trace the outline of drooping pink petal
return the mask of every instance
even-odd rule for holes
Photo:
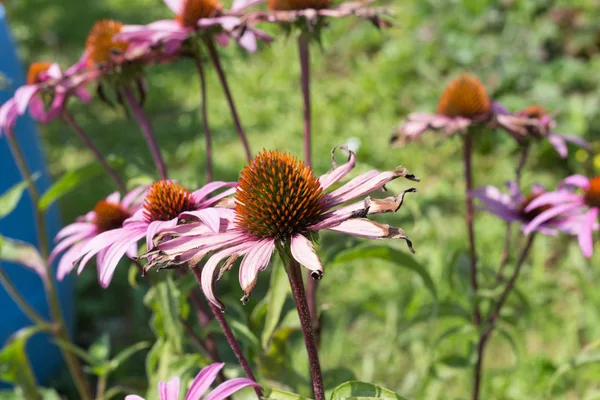
[[[39,96],[35,95],[30,98],[29,105],[29,111],[32,118],[37,121],[45,124],[48,120],[43,100]]]
[[[64,277],[71,273],[75,266],[75,262],[80,256],[81,252],[87,243],[87,240],[82,240],[81,242],[74,245],[64,253],[60,259],[56,272],[58,281],[63,281]]]
[[[578,240],[581,250],[583,254],[586,258],[590,258],[593,253],[593,235],[594,225],[596,222],[598,215],[598,208],[593,208],[588,211],[583,220],[580,226],[578,234]]]
[[[301,234],[299,234],[292,237],[291,242],[291,253],[295,260],[311,271],[311,276],[320,279],[323,274],[323,267],[311,241]]]
[[[119,262],[125,255],[128,250],[140,240],[143,235],[128,237],[121,241],[117,242],[110,246],[102,260],[102,264],[98,265],[100,269],[100,283],[102,287],[107,288],[110,284],[116,268]]]
[[[232,214],[228,217],[231,218],[233,215],[234,211],[226,209],[207,208],[198,210],[186,212],[180,214],[180,218],[197,218],[207,226],[214,232],[219,232],[221,225],[221,221],[222,215],[227,214]]]
[[[223,310],[224,308],[223,304],[218,300],[214,292],[214,285],[216,269],[221,261],[226,258],[236,254],[243,255],[257,243],[249,240],[244,243],[224,249],[212,255],[203,267],[201,277],[201,286],[207,300],[218,307]]]
[[[90,230],[77,233],[59,242],[54,248],[50,254],[48,260],[49,263],[53,263],[56,257],[61,253],[67,248],[79,241],[85,238],[87,238],[94,234],[96,230],[94,224],[87,224],[90,225]]]
[[[526,226],[524,231],[526,235],[528,235],[541,225],[546,222],[556,217],[574,210],[582,206],[577,203],[568,203],[555,206],[543,212],[538,215]]]
[[[258,273],[267,267],[271,258],[275,245],[274,239],[262,239],[249,250],[242,262],[239,269],[239,279],[242,289],[247,297],[255,286]]]
[[[223,363],[214,363],[209,365],[201,370],[194,379],[189,390],[186,395],[185,400],[200,400],[201,396],[208,390],[210,386],[214,381],[225,364]]]
[[[225,400],[234,393],[244,388],[249,387],[255,387],[260,388],[260,385],[253,381],[247,378],[235,378],[222,383],[209,394],[205,398],[204,400]]]
[[[365,218],[356,218],[345,221],[334,227],[327,228],[330,230],[360,237],[375,239],[383,238],[389,236],[389,226],[377,223],[377,222],[369,220]]]
[[[158,388],[159,392],[159,396],[160,400],[178,400],[180,381],[179,377],[176,377],[167,382],[159,382]]]
[[[509,181],[504,184],[507,188],[511,198],[514,203],[520,203],[524,199],[522,194],[518,185],[515,181]],[[532,193],[534,193],[538,194],[544,192],[544,189],[538,185],[534,185],[533,188]],[[541,191],[538,191],[539,188],[541,188]]]
[[[17,118],[19,114],[17,109],[16,102],[14,98],[9,98],[0,108],[0,137],[4,131],[7,134],[9,134],[15,124]]]
[[[575,174],[577,175],[572,175],[564,179],[563,182],[565,184],[578,187],[583,189],[586,190],[589,188],[590,184],[590,180],[586,177],[582,175],[579,175]]]
[[[549,141],[553,146],[561,158],[566,158],[568,154],[568,150],[565,141],[561,136],[554,134],[548,134],[547,138],[548,138]]]
[[[129,209],[136,200],[140,201],[140,204],[143,200],[144,195],[143,197],[144,192],[148,189],[148,185],[143,185],[133,189],[123,197],[122,204],[122,206]]]
[[[232,182],[216,181],[207,184],[200,189],[193,192],[192,195],[197,203],[201,203],[207,200],[206,197],[210,194],[218,190],[225,188],[233,188],[237,187],[237,182]]]
[[[319,178],[319,182],[324,191],[325,190],[342,179],[354,168],[356,161],[356,156],[354,152],[349,150],[346,146],[337,146],[332,149],[331,156],[334,167],[333,170],[323,175]],[[348,152],[348,158],[347,162],[340,166],[336,166],[334,158],[335,151],[339,148]]]
[[[74,234],[78,234],[82,232],[89,232],[95,229],[94,225],[87,222],[77,222],[66,226],[59,231],[55,237],[54,241],[57,242],[65,237],[70,236]]]
[[[36,84],[31,85],[27,85],[23,86],[16,90],[14,97],[16,102],[17,108],[18,113],[22,115],[24,114],[33,96],[40,90],[40,86]]]
[[[231,230],[231,231],[219,234],[207,234],[191,239],[186,237],[178,238],[162,243],[158,246],[160,250],[168,254],[171,253],[180,253],[194,249],[208,249],[208,251],[212,251],[217,250],[225,245],[230,246],[235,245],[247,239],[247,234],[240,230]]]
[[[238,43],[242,48],[251,53],[256,52],[258,46],[257,43],[257,39],[255,33],[250,29],[246,29],[241,36],[237,40]]]
[[[583,204],[583,200],[582,196],[572,193],[566,190],[557,190],[559,191],[545,193],[537,197],[529,203],[525,209],[526,212],[529,212],[540,207],[548,205],[557,205],[563,203],[574,203]]]
[[[166,221],[154,221],[149,224],[146,233],[146,240],[147,250],[151,250],[154,246],[153,245],[153,239],[156,233],[160,231],[167,230],[176,226],[178,222],[178,218],[173,218],[172,220]]]

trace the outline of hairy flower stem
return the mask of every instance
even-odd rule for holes
[[[479,339],[477,347],[477,357],[474,374],[473,395],[472,400],[479,400],[481,383],[483,375],[483,360],[486,346],[495,327],[495,324],[506,301],[509,295],[512,291],[518,278],[524,262],[528,255],[535,237],[535,233],[528,236],[527,241],[521,252],[514,270],[493,310],[487,319],[485,328],[482,332]]]
[[[37,325],[42,326],[50,326],[49,322],[44,319],[41,315],[34,310],[13,285],[1,264],[0,265],[0,284],[11,298],[17,305],[22,312],[33,322]]]
[[[209,55],[214,65],[224,92],[226,96],[236,128],[242,142],[245,152],[248,163],[252,160],[252,155],[246,135],[241,123],[225,74],[221,64],[219,56],[214,43],[211,39],[206,39],[205,42],[207,46]]]
[[[73,116],[65,108],[62,113],[63,120],[75,131],[82,141],[94,155],[98,161],[113,180],[121,192],[125,193],[127,189],[125,184],[116,171],[111,167],[106,159],[99,150],[93,143],[89,137],[82,128],[75,120]]]
[[[470,269],[472,294],[474,299],[473,310],[473,319],[476,326],[479,326],[481,322],[481,316],[476,297],[478,288],[477,265],[477,259],[474,228],[474,209],[472,193],[473,186],[472,173],[472,134],[468,129],[464,136],[464,166],[465,186],[466,222],[469,240],[470,256]]]
[[[308,306],[302,278],[302,275],[299,264],[291,257],[286,257],[288,264],[287,272],[299,316],[300,321],[309,360],[309,363],[313,386],[314,395],[316,400],[325,400],[325,392],[322,373],[320,365],[316,340],[313,329],[311,317]],[[284,258],[284,263],[287,261]]]
[[[206,79],[203,64],[198,53],[194,57],[195,64],[200,78],[201,100],[201,107],[202,121],[205,139],[206,155],[206,183],[213,181],[213,170],[212,147],[211,131],[208,120],[206,86]]]
[[[19,170],[23,178],[27,183],[30,196],[33,203],[38,239],[38,244],[42,258],[48,260],[49,250],[45,217],[39,206],[40,196],[20,146],[12,132],[8,131],[6,135],[8,143]],[[71,343],[71,341],[61,309],[53,271],[50,264],[46,264],[47,272],[44,282],[45,290],[51,314],[53,321],[57,323],[57,328],[53,333],[60,339]],[[90,400],[93,398],[91,388],[84,374],[78,358],[73,355],[70,351],[66,350],[61,347],[60,349],[77,388],[79,395],[82,400]]]
[[[303,127],[304,149],[304,160],[307,165],[311,167],[312,161],[311,134],[312,134],[311,111],[310,76],[310,57],[309,38],[302,34],[298,38],[298,46],[301,74],[301,86],[303,98]],[[310,270],[307,273],[307,283],[306,292],[307,300],[317,344],[319,344],[320,334],[320,326],[318,314],[317,297],[318,281],[310,278]]]
[[[167,179],[167,169],[157,142],[153,133],[152,127],[146,115],[129,87],[124,87],[120,90],[122,94],[139,124],[143,135],[149,147],[161,180]]]
[[[243,352],[232,331],[227,321],[224,316],[224,313],[216,306],[210,302],[208,302],[213,314],[220,326],[233,352],[245,373],[248,378],[256,382],[256,379]],[[201,269],[197,264],[192,270],[198,284],[201,285]],[[255,392],[260,399],[262,395],[262,390],[259,388],[254,388]]]

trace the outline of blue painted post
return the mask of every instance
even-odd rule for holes
[[[24,83],[23,69],[17,57],[16,51],[9,33],[3,6],[0,3],[0,72],[7,81],[8,87],[0,87],[0,104],[12,97],[15,89]],[[31,170],[41,172],[41,177],[37,182],[38,190],[42,193],[49,187],[50,181],[46,168],[45,161],[36,132],[34,122],[27,116],[19,119],[14,132],[26,156],[28,165]],[[39,383],[44,384],[61,365],[62,361],[58,348],[49,342],[50,337],[44,334],[33,337],[27,347],[29,358]],[[32,202],[28,194],[23,197],[15,210],[8,216],[0,221],[0,235],[18,239],[31,243],[37,243]],[[42,283],[38,276],[33,272],[15,264],[3,263],[5,270],[16,287],[37,311],[49,319],[49,311]],[[5,291],[0,286],[0,308],[2,312],[2,320],[0,324],[0,346],[14,331],[32,324],[16,306]],[[8,188],[22,180],[5,138],[0,138],[0,193],[4,193]],[[67,323],[72,331],[74,317],[73,296],[73,282],[68,278],[59,284],[61,302]],[[48,237],[51,241],[61,225],[56,207],[52,207],[47,214]]]

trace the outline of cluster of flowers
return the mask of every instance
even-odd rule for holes
[[[556,123],[552,115],[537,104],[516,112],[511,113],[501,104],[490,99],[485,88],[478,78],[472,75],[464,74],[453,80],[444,91],[438,105],[437,114],[417,113],[410,114],[392,137],[392,143],[398,146],[402,146],[418,138],[428,130],[441,131],[445,137],[464,132],[472,126],[482,126],[492,129],[497,128],[502,129],[515,138],[520,145],[527,146],[531,140],[547,139],[563,159],[568,155],[566,141],[588,149],[588,143],[582,139],[574,136],[559,134],[554,131]],[[556,191],[549,192],[539,185],[534,185],[528,194],[522,194],[517,181],[507,182],[508,194],[495,187],[485,186],[474,190],[470,193],[482,203],[481,209],[491,213],[509,222],[518,222],[522,224],[524,233],[528,235],[535,231],[549,235],[556,235],[558,231],[577,236],[583,255],[590,258],[593,251],[592,233],[599,228],[598,211],[600,204],[600,177],[590,179],[579,175],[567,177]],[[575,193],[574,189],[580,189],[583,193]]]

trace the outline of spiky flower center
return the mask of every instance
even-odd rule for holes
[[[490,102],[485,88],[478,78],[472,75],[464,74],[451,81],[444,91],[438,105],[438,114],[445,115],[451,117],[463,117],[468,118],[489,113],[490,109]]]
[[[117,204],[111,203],[105,200],[101,200],[96,205],[94,209],[95,217],[95,224],[99,232],[103,232],[115,229],[121,228],[124,221],[131,216],[130,212]]]
[[[253,235],[260,238],[270,238],[284,241],[299,233],[306,232],[307,227],[319,221],[323,211],[323,190],[317,179],[313,175],[312,170],[301,161],[287,153],[263,150],[245,167],[240,176],[236,196],[236,221],[241,228]]]
[[[589,188],[585,192],[584,199],[586,204],[591,207],[600,207],[600,176],[590,179]]]
[[[331,0],[268,0],[267,7],[272,10],[281,11],[288,11],[310,9],[325,9],[330,7],[332,2]]]
[[[222,9],[222,7],[218,0],[184,0],[180,11],[176,18],[182,27],[196,27],[198,20],[205,18],[215,17]]]
[[[102,64],[111,63],[113,55],[124,53],[128,47],[128,43],[119,41],[114,41],[113,38],[122,31],[123,23],[113,20],[102,20],[95,23],[90,32],[87,38],[86,45],[87,59],[88,67],[94,67]]]
[[[27,84],[30,85],[34,84],[38,84],[42,82],[42,75],[51,67],[52,63],[46,62],[35,62],[30,65],[27,75]]]
[[[525,197],[525,198],[521,203],[521,214],[522,218],[526,221],[530,221],[532,220],[543,212],[551,208],[550,205],[541,206],[527,212],[525,210],[530,203],[545,192],[538,192],[536,193],[531,193]]]
[[[160,221],[169,221],[179,216],[182,212],[193,211],[196,205],[191,192],[184,187],[171,181],[161,180],[153,184],[148,191],[144,205],[144,216],[147,222]]]
[[[540,119],[545,116],[547,115],[547,111],[542,107],[538,105],[533,105],[524,109],[520,114],[521,114],[528,118],[535,119]]]

